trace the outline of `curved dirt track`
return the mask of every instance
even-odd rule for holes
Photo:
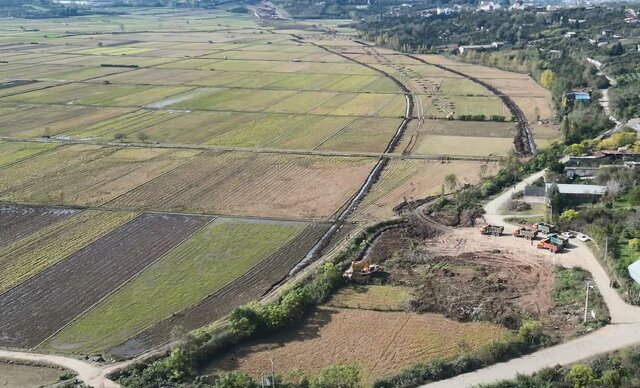
[[[566,267],[578,267],[590,272],[609,309],[611,324],[592,333],[559,345],[553,346],[525,356],[448,379],[424,385],[421,387],[466,387],[513,378],[518,374],[528,374],[557,365],[567,365],[603,353],[634,345],[640,344],[640,308],[626,303],[610,285],[609,278],[597,259],[585,244],[572,239],[573,248],[569,251],[558,255],[546,254],[554,264]],[[498,214],[498,210],[510,199],[512,193],[523,189],[525,185],[534,181],[545,174],[543,170],[529,177],[515,187],[503,193],[485,206],[485,219],[488,223],[505,225],[505,234],[511,234],[515,226],[504,221],[508,216]],[[497,240],[518,241],[507,236]]]
[[[127,366],[134,361],[130,361],[103,366],[97,366],[88,362],[67,357],[45,354],[40,354],[24,352],[4,350],[0,350],[0,358],[52,364],[64,367],[77,373],[78,379],[95,388],[116,388],[121,386],[105,376],[114,371]]]

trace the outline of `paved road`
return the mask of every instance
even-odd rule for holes
[[[609,309],[611,320],[611,324],[594,332],[563,344],[544,349],[529,355],[445,380],[421,386],[430,388],[443,387],[466,387],[513,378],[518,374],[529,374],[544,368],[570,364],[603,353],[630,346],[640,344],[640,308],[625,303],[616,290],[610,287],[609,277],[597,259],[586,245],[574,239],[571,241],[574,246],[567,252],[555,255],[549,254],[551,260],[556,264],[568,267],[580,267],[590,272]],[[512,193],[523,189],[528,184],[543,176],[545,172],[538,172],[494,199],[485,206],[485,219],[488,223],[505,225],[505,232],[510,233],[516,227],[503,221],[510,216],[499,215],[499,210],[508,202]]]
[[[0,358],[37,362],[52,364],[61,366],[76,372],[79,379],[93,387],[98,388],[116,388],[121,386],[105,377],[105,376],[112,372],[125,367],[133,361],[129,361],[103,366],[94,365],[88,362],[68,357],[45,354],[40,354],[25,352],[0,350]]]

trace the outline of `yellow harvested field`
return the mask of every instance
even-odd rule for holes
[[[230,370],[240,370],[259,378],[264,371],[271,369],[271,359],[277,371],[284,374],[289,371],[299,370],[312,374],[318,373],[321,369],[334,364],[356,365],[360,367],[364,383],[370,384],[377,378],[395,374],[408,366],[436,359],[453,357],[465,350],[475,350],[502,337],[507,331],[496,325],[485,323],[461,323],[433,314],[420,314],[400,312],[383,312],[351,309],[319,308],[304,327],[298,330],[286,330],[283,334],[271,337],[261,342],[234,348],[233,353],[222,357],[209,372],[218,372]]]
[[[173,170],[117,198],[108,204],[112,207],[162,210],[167,211],[188,211],[229,215],[270,217],[292,219],[325,219],[332,216],[360,186],[375,163],[375,158],[308,156],[243,152],[210,152],[197,157],[191,162]]]
[[[479,182],[481,162],[471,161],[453,161],[446,163],[438,161],[416,160],[404,160],[392,159],[370,192],[356,210],[352,217],[358,221],[380,221],[394,217],[393,208],[406,200],[417,199],[442,193],[445,175],[455,174],[460,184],[468,183],[473,184]],[[496,167],[494,163],[487,164],[486,173],[490,174]]]
[[[544,120],[553,119],[553,112],[549,104],[550,104],[551,98],[541,97],[512,97],[515,103],[521,108],[529,122],[535,122],[536,118]]]
[[[458,136],[425,135],[421,134],[412,149],[411,154],[438,156],[470,156],[477,157],[496,156],[505,154],[510,150],[514,148],[514,138],[492,137]]]
[[[130,149],[81,145],[59,147],[59,148],[19,162],[0,170],[0,200],[8,202],[87,206],[98,206],[187,162],[197,151],[140,148]]]

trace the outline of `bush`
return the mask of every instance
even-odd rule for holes
[[[518,212],[530,210],[532,208],[530,204],[522,201],[516,201],[512,200],[508,202],[508,209],[512,211],[516,211]]]
[[[333,365],[322,370],[310,383],[310,388],[333,388],[337,387],[346,388],[355,388],[360,387],[360,371],[355,367],[343,365]]]
[[[573,209],[569,209],[561,213],[559,219],[564,222],[570,222],[579,218],[580,216],[579,212]]]
[[[581,364],[577,364],[570,370],[566,377],[567,381],[575,388],[589,387],[594,385],[596,381],[596,377],[594,372],[591,368]]]
[[[640,251],[640,239],[638,238],[633,238],[628,241],[628,247],[636,251]]]

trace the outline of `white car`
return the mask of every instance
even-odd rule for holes
[[[578,234],[577,237],[578,240],[585,242],[589,241],[590,239],[589,237],[583,234]]]
[[[575,234],[571,232],[563,232],[559,235],[562,237],[567,239],[571,238],[575,238]]]

